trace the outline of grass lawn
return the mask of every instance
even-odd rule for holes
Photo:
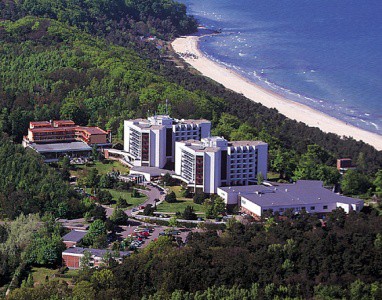
[[[128,206],[137,206],[141,204],[146,201],[148,197],[145,195],[141,193],[141,197],[136,198],[131,196],[131,192],[125,191],[120,191],[112,189],[103,189],[101,190],[109,191],[113,197],[114,202],[115,201],[120,197],[121,197],[126,200],[128,204],[131,204]],[[86,188],[86,192],[89,193],[91,193],[91,189],[90,188]],[[114,204],[110,205],[115,208],[117,206]]]
[[[129,168],[123,165],[117,161],[109,160],[105,160],[104,163],[98,161],[88,166],[86,165],[76,165],[76,170],[71,170],[70,172],[72,176],[75,176],[79,178],[84,178],[89,174],[90,170],[96,168],[98,171],[99,175],[103,175],[108,173],[114,170],[115,171],[119,170],[118,171],[122,174],[130,173],[129,172]]]
[[[131,196],[131,192],[123,191],[119,191],[110,189],[106,189],[112,194],[114,200],[116,200],[120,197],[121,197],[127,201],[127,203],[131,204],[133,206],[137,206],[141,204],[147,200],[147,196],[143,194],[141,194],[141,197],[136,198]]]
[[[53,274],[58,274],[58,269],[52,269],[40,267],[33,267],[32,269],[33,279],[35,284],[41,283],[45,283],[45,279],[47,275],[49,279],[49,281],[56,280],[56,281],[61,280],[65,281],[69,283],[72,279],[72,278],[78,274],[78,270],[69,270],[62,275],[53,278]]]
[[[166,187],[170,190],[168,191],[170,192],[174,191],[176,195],[178,202],[174,203],[169,203],[165,201],[161,204],[157,206],[157,211],[160,212],[174,212],[172,213],[178,212],[178,211],[182,213],[186,207],[187,206],[191,206],[193,207],[195,212],[198,213],[203,213],[200,215],[204,217],[205,209],[204,205],[196,204],[194,203],[192,198],[185,198],[181,196],[181,187],[179,186],[169,186],[171,187]]]

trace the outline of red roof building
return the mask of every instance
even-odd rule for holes
[[[24,138],[30,143],[53,143],[60,142],[81,141],[86,143],[89,145],[102,145],[111,143],[111,136],[109,131],[102,130],[98,127],[77,126],[72,120],[56,120],[51,122],[45,121],[31,122],[28,131],[28,135]]]

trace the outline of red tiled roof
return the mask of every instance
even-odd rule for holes
[[[70,131],[75,131],[73,130],[77,127],[43,127],[41,128],[35,128],[29,129],[30,131],[34,133],[37,132],[53,132]]]
[[[53,123],[58,124],[68,124],[75,125],[75,123],[71,120],[54,120]]]
[[[98,127],[77,127],[76,130],[81,130],[85,131],[89,134],[107,134],[107,132],[103,130]]]
[[[31,123],[30,121],[30,126],[51,126],[50,122],[48,121],[32,121]]]

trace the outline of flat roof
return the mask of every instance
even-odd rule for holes
[[[301,206],[322,203],[334,203],[359,204],[363,202],[362,200],[348,197],[337,194],[323,187],[323,183],[320,181],[306,180],[300,180],[293,184],[282,184],[277,183],[270,187],[262,185],[243,186],[219,187],[219,189],[229,193],[233,193],[240,194],[241,197],[260,206],[270,207],[271,206],[289,206],[297,205]]]
[[[104,249],[95,249],[89,248],[75,247],[71,247],[62,252],[62,254],[82,254],[86,251],[90,252],[93,255],[97,257],[102,257],[107,253],[113,253],[113,251]],[[129,252],[123,251],[119,251],[119,253],[120,257],[127,256],[131,255],[130,254]]]
[[[55,152],[57,153],[71,151],[77,152],[82,151],[92,151],[92,149],[89,145],[84,142],[76,141],[77,142],[58,143],[38,144],[34,143],[30,143],[29,146],[39,153],[46,153]]]
[[[168,173],[171,175],[175,174],[175,172],[170,170],[158,168],[156,167],[132,167],[129,174],[134,175],[134,172],[141,173],[149,174],[151,176],[155,177],[163,175],[167,173]]]
[[[175,119],[176,125],[189,124],[194,124],[198,125],[204,123],[211,123],[211,122],[205,119],[183,119],[179,120]]]
[[[262,145],[266,145],[268,144],[262,141],[230,141],[232,142],[228,142],[228,146],[232,146],[236,147],[243,146],[253,146]]]
[[[63,241],[65,241],[78,242],[82,240],[85,235],[86,235],[87,231],[83,230],[72,230],[67,234],[62,237]]]
[[[180,119],[182,120],[171,118],[170,116],[166,115],[159,115],[155,116],[152,116],[147,119],[142,119],[142,118],[127,120],[126,121],[130,122],[142,129],[159,129],[167,126],[180,125],[189,125],[193,124],[198,125],[204,123],[211,123],[211,122],[205,119]],[[172,124],[165,125],[155,124],[155,120],[171,120]]]

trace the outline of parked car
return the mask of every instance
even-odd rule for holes
[[[168,233],[171,235],[179,235],[181,232],[178,230],[173,230]]]

